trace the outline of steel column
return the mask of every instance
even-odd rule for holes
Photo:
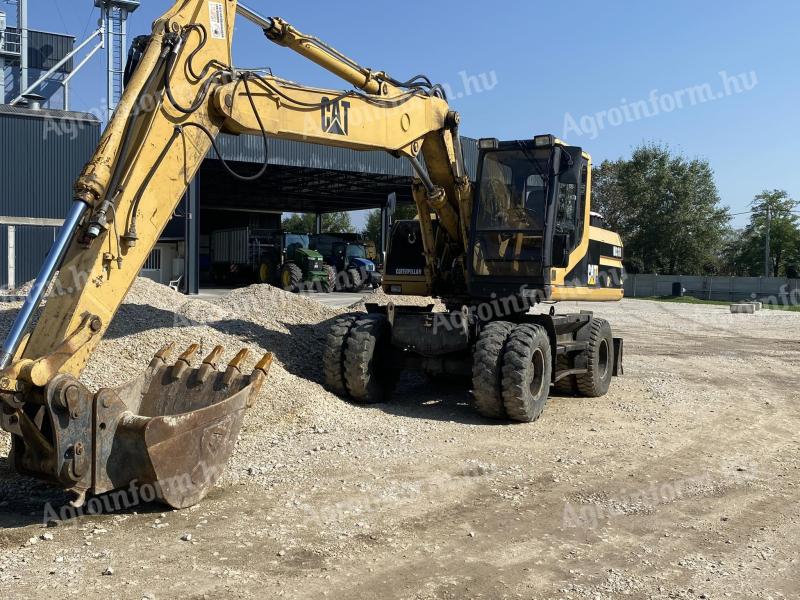
[[[190,184],[185,199],[185,203],[184,272],[185,294],[195,295],[199,293],[199,276],[200,266],[199,262],[200,212],[200,201],[199,182],[200,174],[198,173]]]

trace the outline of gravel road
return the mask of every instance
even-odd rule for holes
[[[559,304],[558,311],[592,310],[607,319],[625,340],[625,376],[615,379],[606,398],[551,397],[541,419],[533,424],[494,423],[478,417],[470,407],[469,389],[432,385],[423,378],[405,375],[391,403],[366,407],[349,404],[322,389],[319,362],[328,323],[343,311],[263,286],[241,289],[214,301],[192,300],[145,280],[138,281],[82,378],[92,387],[120,384],[135,375],[166,340],[226,346],[227,359],[243,346],[275,352],[276,362],[257,406],[248,414],[236,452],[222,481],[202,504],[176,513],[150,503],[110,514],[86,516],[50,528],[43,525],[45,503],[59,508],[63,493],[12,473],[6,457],[9,436],[0,432],[0,591],[8,598],[406,598],[411,599],[510,598],[794,598],[800,596],[800,388],[800,314],[765,310],[755,315],[732,315],[723,307],[627,300],[612,305]],[[0,308],[0,330],[7,329],[15,303]]]

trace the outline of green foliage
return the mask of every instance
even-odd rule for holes
[[[711,167],[706,160],[688,158],[674,153],[666,145],[648,144],[635,148],[629,160],[605,161],[593,169],[593,208],[604,215],[613,230],[619,232],[625,244],[626,267],[631,271],[670,274],[713,274],[719,270],[720,260],[730,217],[726,209],[721,206]]]
[[[335,212],[322,214],[322,233],[353,233],[355,230],[352,224],[349,212]],[[316,215],[312,213],[293,213],[283,219],[282,226],[284,230],[293,233],[314,233],[316,224]]]
[[[766,190],[756,196],[752,202],[753,212],[749,223],[730,243],[725,252],[726,260],[731,273],[746,276],[755,276],[764,275],[764,252],[766,244],[767,215],[769,211],[770,251],[770,263],[768,276],[797,276],[800,260],[800,229],[797,224],[800,220],[794,212],[798,206],[798,202],[790,198],[785,190]]]

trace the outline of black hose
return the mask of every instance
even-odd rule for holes
[[[180,131],[186,127],[193,127],[203,132],[209,139],[216,155],[227,172],[236,179],[247,182],[255,181],[263,176],[269,165],[268,158],[269,142],[267,132],[253,98],[249,85],[249,78],[250,74],[243,72],[241,81],[243,82],[247,96],[261,131],[264,147],[264,161],[261,168],[257,173],[248,176],[237,173],[232,169],[224,158],[216,143],[216,138],[212,132],[202,124],[189,122],[176,128]]]

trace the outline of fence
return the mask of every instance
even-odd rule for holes
[[[630,297],[672,296],[673,286],[677,281],[686,290],[685,294],[706,300],[735,301],[775,297],[778,303],[791,304],[791,298],[800,298],[800,280],[784,278],[704,276],[689,276],[642,274],[629,274],[624,282],[625,296]]]

